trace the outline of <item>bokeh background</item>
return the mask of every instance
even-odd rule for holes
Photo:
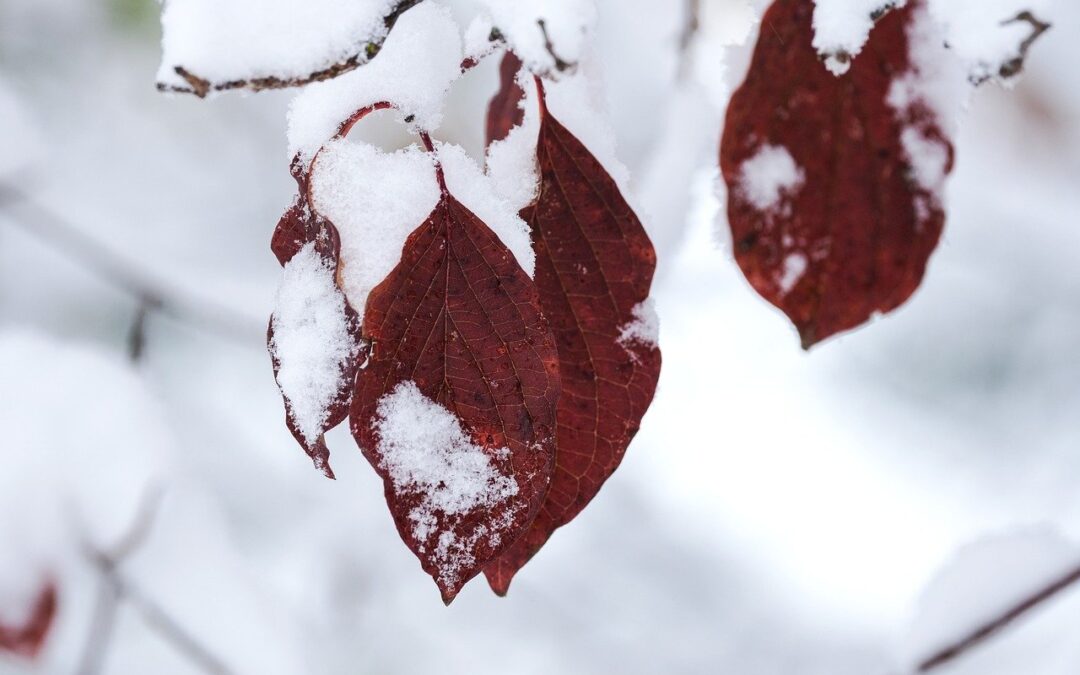
[[[376,477],[342,429],[329,437],[338,480],[330,483],[315,472],[286,429],[263,338],[280,271],[268,247],[271,230],[294,193],[283,136],[289,92],[199,99],[158,95],[153,86],[159,55],[159,5],[151,0],[0,0],[0,602],[1,620],[43,579],[54,579],[61,594],[57,622],[37,660],[0,655],[0,673],[73,673],[96,651],[101,673],[206,673],[132,603],[120,603],[110,632],[94,631],[102,581],[85,551],[116,541],[150,511],[144,539],[120,564],[123,577],[234,673],[285,674],[422,673],[730,673],[734,675],[889,675],[907,658],[913,635],[933,624],[923,590],[963,545],[992,535],[1034,531],[1068,549],[1080,540],[1080,61],[1080,4],[1058,0],[1054,28],[1033,48],[1024,79],[1011,91],[988,85],[974,95],[957,141],[958,164],[948,190],[949,223],[921,289],[901,310],[804,354],[784,317],[751,291],[732,260],[715,166],[723,103],[747,60],[740,38],[757,30],[736,0],[707,0],[714,32],[685,65],[682,10],[646,0],[602,0],[596,58],[620,149],[662,260],[655,289],[665,363],[657,398],[620,470],[578,521],[560,531],[499,600],[477,579],[449,609],[396,534]],[[1080,673],[1080,590],[1064,595],[946,672],[983,675]],[[459,83],[441,135],[480,153],[484,104],[496,85],[494,70],[485,66]],[[957,602],[978,608],[1004,583],[991,568]],[[1008,578],[1040,574],[1039,565],[1016,564]],[[141,327],[140,358],[131,359],[133,327]]]

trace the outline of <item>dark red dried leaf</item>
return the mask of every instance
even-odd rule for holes
[[[307,244],[314,241],[315,249],[337,276],[340,254],[340,238],[335,225],[311,209],[308,191],[309,181],[306,173],[297,169],[294,161],[294,174],[299,188],[297,198],[282,217],[272,237],[271,248],[283,267]],[[356,346],[353,356],[342,365],[337,393],[329,407],[327,419],[323,426],[323,434],[340,424],[348,415],[357,368],[366,357],[366,347],[361,337],[359,317],[346,300],[345,310],[348,332]],[[322,435],[310,443],[301,432],[297,424],[287,397],[285,397],[286,423],[293,436],[313,461],[315,467],[331,479],[335,477],[329,463],[329,450]],[[266,333],[276,380],[282,364],[272,347],[274,339],[274,321],[272,317]]]
[[[43,646],[56,614],[58,602],[58,593],[54,583],[49,582],[42,587],[25,621],[20,626],[11,626],[0,623],[0,651],[10,652],[29,659],[35,658]]]
[[[507,50],[499,65],[500,85],[488,108],[486,122],[486,145],[489,146],[494,142],[505,139],[512,129],[522,123],[524,114],[521,103],[525,95],[524,91],[518,83],[516,77],[522,66],[520,59],[512,52]]]
[[[400,535],[438,585],[448,604],[465,584],[512,543],[535,517],[548,487],[553,464],[555,413],[559,392],[558,360],[554,339],[540,310],[536,287],[497,235],[444,189],[443,197],[426,222],[411,234],[404,247],[401,262],[369,296],[363,323],[364,336],[373,344],[368,364],[359,371],[350,419],[352,431],[367,458],[384,480],[386,497]],[[428,398],[457,416],[471,443],[483,450],[499,473],[516,481],[517,493],[494,506],[451,514],[437,510],[432,525],[419,532],[410,516],[426,496],[417,486],[395,486],[380,446],[378,401],[410,380]],[[449,564],[440,551],[440,540],[456,543],[458,555]]]
[[[630,338],[624,330],[639,320],[635,312],[648,298],[657,259],[650,239],[610,175],[582,143],[542,106],[537,155],[541,179],[538,200],[520,214],[531,228],[537,260],[535,280],[539,288],[541,305],[557,339],[562,389],[557,415],[556,469],[543,507],[524,537],[484,571],[491,586],[499,595],[505,594],[515,573],[539,550],[557,528],[571,521],[593,498],[620,463],[654,395],[661,364],[661,355],[656,345]]]
[[[952,169],[952,147],[928,105],[918,102],[899,114],[887,101],[894,79],[913,72],[907,30],[921,2],[913,2],[880,18],[865,47],[844,76],[836,77],[826,70],[812,44],[813,3],[802,0],[776,0],[767,12],[746,80],[731,99],[719,159],[728,190],[728,212],[736,259],[753,288],[792,319],[806,348],[837,333],[858,326],[878,312],[888,312],[903,303],[917,288],[943,228],[944,215],[937,197],[916,181],[900,135],[911,128],[946,157],[945,173]],[[786,149],[805,175],[802,187],[784,193],[776,206],[760,211],[741,186],[743,164],[768,145]]]

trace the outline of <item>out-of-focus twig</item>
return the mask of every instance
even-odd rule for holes
[[[1025,615],[1044,604],[1075,584],[1080,581],[1080,565],[1051,581],[1035,592],[1015,604],[998,616],[991,619],[977,627],[963,637],[922,660],[917,667],[918,673],[929,673],[954,661],[993,637]]]
[[[80,263],[111,284],[134,297],[140,304],[140,311],[147,313],[156,311],[185,323],[193,325],[226,339],[250,346],[263,344],[264,327],[207,298],[192,299],[154,275],[139,263],[115,252],[82,229],[33,199],[29,194],[9,184],[0,183],[0,208],[9,212],[9,220],[32,236]],[[130,340],[141,339],[140,335],[129,337],[129,349],[141,354],[143,343],[131,344]]]
[[[144,621],[178,652],[201,670],[211,675],[230,675],[229,669],[170,615],[121,573],[120,565],[144,544],[154,526],[164,493],[160,486],[152,486],[144,496],[133,523],[121,539],[108,550],[100,550],[85,542],[83,547],[87,557],[100,574],[100,585],[91,625],[77,671],[78,675],[96,675],[101,672],[105,657],[111,642],[117,613],[122,603],[126,602],[140,614]]]

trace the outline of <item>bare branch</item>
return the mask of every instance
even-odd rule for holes
[[[158,82],[157,87],[158,91],[174,93],[189,93],[202,98],[213,92],[243,89],[256,92],[267,90],[297,87],[316,82],[332,79],[351,71],[369,62],[377,56],[395,24],[402,15],[423,0],[399,0],[383,20],[385,30],[382,36],[365,43],[360,51],[343,60],[300,77],[289,77],[269,76],[220,82],[213,82],[190,71],[182,65],[175,66],[174,71],[185,81],[186,86],[171,85]]]
[[[923,660],[917,667],[918,673],[928,673],[948,664],[977,647],[1041,605],[1054,598],[1080,580],[1080,565],[1014,605],[999,616],[979,626],[954,643],[945,647]]]
[[[573,68],[576,64],[564,60],[555,53],[553,43],[548,32],[546,23],[544,19],[538,19],[537,23],[543,35],[545,45],[545,49],[553,59],[556,71],[563,72]]]
[[[149,309],[153,309],[180,321],[201,327],[224,338],[247,345],[262,344],[264,327],[207,298],[190,298],[137,263],[117,253],[56,213],[34,201],[32,197],[16,187],[0,183],[0,207],[12,211],[11,222],[44,243],[79,262],[109,283],[129,294]]]

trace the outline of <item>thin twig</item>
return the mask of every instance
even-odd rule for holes
[[[1002,26],[1014,23],[1026,23],[1031,26],[1032,31],[1027,38],[1020,43],[1017,56],[1003,63],[999,69],[999,76],[1004,79],[1014,77],[1022,71],[1028,52],[1031,47],[1041,35],[1053,27],[1049,23],[1042,21],[1035,17],[1031,11],[1023,11],[1013,18],[1003,22]]]
[[[164,493],[160,485],[153,485],[144,495],[134,521],[125,534],[110,550],[99,550],[84,542],[84,550],[89,560],[99,572],[101,585],[95,607],[93,620],[77,673],[81,675],[95,675],[99,673],[112,638],[117,613],[121,604],[125,601],[142,616],[143,620],[177,651],[201,670],[211,675],[231,675],[223,662],[205,647],[169,614],[119,571],[120,565],[145,543],[156,521]]]
[[[564,60],[555,52],[553,42],[548,32],[546,23],[544,19],[538,19],[537,23],[543,35],[545,49],[552,58],[554,63],[555,69],[559,72],[563,72],[573,68],[575,64]]]
[[[158,278],[138,263],[116,252],[55,212],[38,203],[28,194],[13,186],[0,183],[0,207],[13,212],[10,221],[42,242],[79,262],[109,283],[132,296],[143,305],[180,321],[198,326],[223,338],[249,346],[261,344],[264,327],[207,298],[194,299],[186,297],[171,285]]]
[[[268,76],[219,82],[214,82],[191,71],[182,65],[174,66],[174,72],[187,83],[183,85],[172,85],[158,82],[157,87],[159,91],[174,93],[190,93],[202,99],[211,92],[244,89],[257,92],[267,90],[297,87],[319,81],[332,79],[366,64],[376,57],[397,21],[408,10],[423,0],[399,0],[390,10],[383,20],[384,30],[381,36],[364,42],[360,51],[339,62],[300,77]]]
[[[1080,581],[1080,565],[1014,605],[999,616],[979,626],[957,641],[939,650],[922,661],[917,668],[918,673],[929,673],[957,659],[977,647],[1032,611]]]

